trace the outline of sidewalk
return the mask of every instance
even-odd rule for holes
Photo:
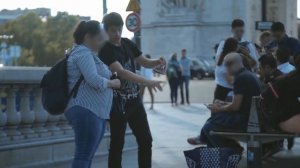
[[[192,149],[195,147],[186,143],[186,137],[194,136],[199,133],[201,127],[209,116],[210,114],[203,104],[193,104],[189,106],[185,106],[171,107],[171,105],[167,103],[159,103],[161,104],[156,104],[153,111],[148,110],[148,117],[153,137],[153,168],[186,168],[185,158],[182,151]],[[265,168],[300,168],[300,144],[297,140],[296,147],[291,151],[284,151],[280,153],[268,160],[267,164],[265,164]],[[138,168],[137,163],[137,150],[126,152],[123,155],[123,168]],[[102,164],[95,164],[93,168],[107,168],[107,157],[95,162]],[[238,168],[246,168],[245,156]],[[149,104],[146,104],[144,108],[149,109]]]

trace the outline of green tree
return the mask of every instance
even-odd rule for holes
[[[62,12],[53,17],[48,17],[46,21],[44,21],[38,16],[34,13],[29,13],[25,15],[19,17],[15,20],[0,26],[0,34],[13,34],[14,38],[8,42],[11,43],[16,43],[21,46],[22,50],[21,56],[18,61],[18,65],[29,66],[51,66],[61,58],[64,56],[64,51],[68,48],[72,47],[72,32],[74,27],[78,21],[78,17],[66,14],[68,13]]]

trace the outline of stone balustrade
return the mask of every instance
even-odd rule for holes
[[[1,105],[2,109],[0,112],[0,167],[11,167],[15,168],[20,167],[39,167],[43,164],[43,167],[50,167],[54,164],[58,167],[58,163],[64,162],[67,166],[72,158],[74,145],[73,131],[63,114],[55,116],[49,114],[43,109],[41,101],[41,90],[39,84],[44,74],[50,68],[38,67],[0,67],[0,87]],[[106,154],[108,149],[109,141],[109,127],[104,139],[97,154]],[[131,132],[127,131],[127,148],[135,148],[136,144],[132,142]],[[25,155],[30,151],[32,152],[29,156]]]

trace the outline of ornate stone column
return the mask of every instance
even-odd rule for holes
[[[6,131],[5,133],[4,128],[6,125],[7,121],[7,117],[6,112],[5,114],[2,110],[2,106],[1,105],[0,112],[0,144],[3,143],[7,142],[10,139],[7,136]],[[3,95],[5,94],[5,88],[1,88],[0,91],[0,99],[4,97]]]
[[[34,94],[34,100],[33,111],[35,115],[35,120],[34,124],[33,129],[39,136],[40,137],[46,137],[50,135],[50,134],[46,128],[45,127],[48,116],[47,112],[46,112],[42,106],[41,97],[42,93],[40,88],[39,87],[35,87],[33,90]]]
[[[48,119],[46,125],[46,127],[52,136],[60,135],[63,134],[63,133],[58,126],[58,121],[60,120],[60,116],[58,115],[50,115],[49,113]]]
[[[75,134],[74,133],[71,126],[69,125],[68,121],[63,113],[60,117],[60,119],[58,125],[61,130],[61,132],[62,130],[64,134],[67,135],[71,136]]]
[[[19,131],[18,128],[21,121],[21,117],[19,112],[16,109],[16,94],[17,88],[14,86],[8,88],[7,105],[7,134],[10,138],[12,140],[17,140],[22,139],[24,138]]]
[[[21,121],[20,130],[22,134],[23,134],[25,138],[32,138],[37,137],[37,134],[35,134],[32,128],[33,123],[35,118],[34,113],[31,111],[30,106],[30,92],[32,89],[26,86],[25,86],[20,89],[20,94],[21,98],[20,107]]]

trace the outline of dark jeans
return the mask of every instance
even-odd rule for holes
[[[219,136],[215,135],[210,135],[210,131],[215,130],[221,130],[219,129],[226,130],[237,130],[235,131],[241,130],[241,131],[246,129],[247,124],[246,119],[240,115],[231,113],[229,112],[224,112],[222,113],[217,113],[212,115],[206,122],[203,127],[201,131],[200,138],[201,141],[205,143],[210,147],[239,147],[239,145],[236,141]]]
[[[171,103],[177,103],[178,91],[179,80],[176,78],[172,78],[174,79],[169,79],[170,91],[171,91],[170,95],[171,99]]]
[[[217,85],[214,93],[214,100],[218,99],[219,100],[225,101],[228,94],[228,93],[232,91],[232,90],[231,88],[227,88],[220,85]]]
[[[180,85],[181,101],[181,103],[184,103],[185,102],[184,95],[183,87],[185,87],[186,98],[186,102],[189,103],[189,85],[190,77],[188,76],[182,76],[181,78]]]
[[[132,100],[128,100],[125,102],[123,108],[119,106],[122,106],[117,99],[119,98],[114,97],[114,102],[110,118],[111,137],[109,153],[109,168],[121,168],[122,166],[121,161],[122,163],[122,150],[123,150],[125,134],[127,122],[132,130],[134,135],[135,135],[138,146],[138,162],[140,168],[151,168],[152,152],[152,138],[147,118],[146,112],[140,97]],[[125,111],[125,114],[122,112]]]
[[[106,120],[100,118],[90,111],[80,106],[74,106],[65,112],[65,116],[73,128],[75,135],[75,153],[72,165],[72,168],[90,168],[91,166],[92,160],[97,149],[103,137],[105,132],[105,128]]]

